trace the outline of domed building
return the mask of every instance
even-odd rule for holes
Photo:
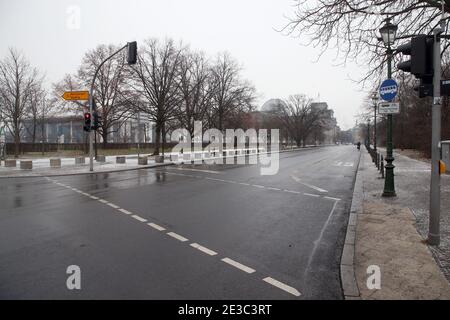
[[[281,108],[286,106],[286,103],[282,100],[277,98],[275,99],[270,99],[263,104],[261,108],[261,112],[264,113],[277,113],[278,110],[279,112]]]

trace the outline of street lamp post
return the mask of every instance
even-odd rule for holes
[[[393,164],[394,159],[393,154],[392,129],[393,123],[393,118],[392,114],[387,114],[387,146],[386,159],[385,159],[387,163],[385,167],[386,175],[384,189],[382,196],[385,197],[395,197],[396,195],[394,180],[394,170],[395,166]],[[387,48],[386,55],[387,53],[388,79],[392,79],[392,58],[393,52],[391,47],[394,43],[396,38],[396,34],[398,27],[390,22],[390,18],[387,18],[383,27],[379,30],[382,37],[384,43]]]

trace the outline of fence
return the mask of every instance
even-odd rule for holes
[[[80,151],[87,152],[90,146],[86,143],[66,143],[62,144],[54,143],[19,143],[19,154],[30,153],[45,152],[72,151]],[[105,145],[102,143],[97,143],[98,150],[109,149],[125,149],[138,148],[138,143],[108,143]],[[15,143],[6,143],[6,154],[14,154],[15,150]],[[154,148],[155,144],[153,143],[140,143],[139,145],[141,149],[149,149]],[[171,147],[175,146],[175,143],[165,143],[165,147]]]
[[[384,179],[385,177],[385,171],[384,160],[383,155],[373,148],[368,144],[366,144],[366,148],[372,159],[372,161],[375,165],[381,174],[381,178]]]

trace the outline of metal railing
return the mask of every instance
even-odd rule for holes
[[[385,177],[385,171],[384,158],[382,154],[373,148],[368,144],[365,145],[368,152],[372,159],[373,164],[374,163],[381,175],[381,178],[384,179]]]

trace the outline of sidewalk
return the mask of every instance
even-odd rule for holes
[[[75,164],[75,158],[61,158],[61,168],[50,168],[50,158],[28,159],[33,161],[33,170],[26,170],[20,169],[20,160],[28,160],[26,159],[17,159],[17,167],[13,168],[5,167],[3,161],[0,167],[0,178],[21,177],[57,176],[62,175],[68,175],[85,174],[89,173],[89,157],[85,157],[85,164]],[[116,156],[107,156],[105,162],[98,162],[94,160],[94,173],[103,172],[112,172],[130,170],[149,168],[171,165],[173,164],[170,160],[166,159],[165,163],[157,163],[151,158],[148,159],[148,165],[139,165],[137,155],[126,155],[126,164],[116,164]]]
[[[450,277],[450,219],[449,215],[450,207],[450,176],[442,176],[442,219],[441,230],[442,242],[439,248],[428,247],[424,242],[428,231],[428,214],[430,171],[429,164],[394,153],[395,182],[397,198],[381,198],[384,182],[366,150],[361,148],[362,154],[357,178],[362,192],[355,192],[354,201],[362,203],[356,215],[356,224],[353,259],[355,276],[361,299],[450,299],[450,287],[448,281]],[[369,290],[366,283],[369,276],[366,269],[372,265],[379,266],[381,271],[381,289]]]

